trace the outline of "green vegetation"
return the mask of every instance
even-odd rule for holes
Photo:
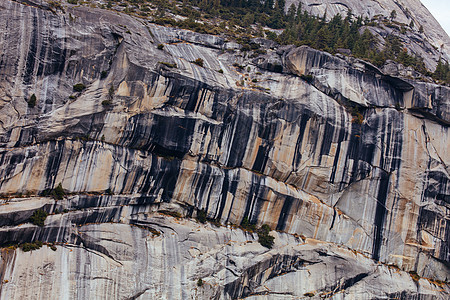
[[[240,71],[244,70],[244,66],[240,65],[239,64],[235,62],[234,64],[233,62],[233,66],[239,69],[239,71]]]
[[[105,107],[112,105],[112,100],[114,96],[115,90],[113,85],[111,85],[108,91],[108,99],[104,100],[101,102],[102,106],[106,106]]]
[[[73,87],[73,91],[76,92],[82,92],[85,88],[86,90],[86,86],[82,83],[77,83],[79,84],[75,84]]]
[[[19,246],[23,252],[28,252],[34,250],[40,249],[43,245],[43,242],[39,241],[34,241],[36,242],[28,243],[24,243]]]
[[[221,225],[220,219],[219,218],[215,218],[213,219],[209,219],[208,221],[213,225],[217,227],[220,227]]]
[[[202,58],[198,58],[195,60],[191,62],[198,65],[201,67],[204,67],[204,60]]]
[[[350,10],[345,16],[337,14],[327,22],[326,14],[322,16],[315,16],[302,9],[301,2],[297,8],[293,3],[286,12],[284,8],[286,4],[285,0],[182,0],[177,1],[155,0],[127,0],[120,2],[108,1],[105,7],[114,9],[117,5],[125,8],[124,12],[142,17],[149,17],[151,21],[157,24],[187,29],[200,33],[219,34],[229,39],[234,40],[242,45],[241,52],[248,53],[250,57],[256,57],[267,52],[250,39],[256,37],[265,37],[273,40],[282,45],[291,44],[298,46],[305,45],[334,54],[338,52],[366,60],[377,66],[381,66],[389,59],[413,68],[418,72],[432,77],[439,82],[450,84],[450,76],[443,61],[434,74],[428,72],[421,57],[408,51],[398,35],[418,27],[418,32],[423,33],[423,26],[412,21],[408,25],[396,21],[397,13],[394,9],[389,16],[384,17],[379,15],[371,19],[353,15]],[[386,26],[395,30],[385,38],[383,48],[377,38],[372,33],[374,27]],[[198,59],[192,62],[203,67],[203,62]],[[173,15],[186,17],[182,20],[174,19]],[[163,50],[164,44],[158,44],[156,49]],[[85,87],[81,85],[78,91],[82,91]],[[169,67],[174,67],[167,64],[163,64]]]
[[[314,297],[315,294],[311,292],[308,292],[303,295],[306,297]]]
[[[448,62],[447,62],[444,64],[441,59],[439,59],[438,64],[435,71],[432,76],[434,79],[440,81],[445,82],[445,83],[450,85],[450,67]]]
[[[205,210],[203,209],[197,211],[197,215],[196,219],[201,223],[206,223],[207,219],[207,214]]]
[[[197,281],[197,286],[199,287],[203,286],[203,281],[200,277]]]
[[[54,189],[52,194],[54,197],[54,198],[59,200],[63,199],[63,198],[65,194],[65,192],[63,188],[62,189],[62,185],[60,182],[55,189]]]
[[[258,235],[258,242],[263,246],[269,248],[269,249],[273,247],[274,241],[274,237],[269,234],[270,230],[270,226],[266,224],[263,224],[258,230],[255,224],[251,224],[247,216],[242,219],[240,227],[245,231],[254,232],[256,231]]]
[[[255,224],[251,224],[247,216],[245,216],[242,220],[240,226],[243,230],[252,232],[255,231],[256,231],[256,226]]]
[[[394,10],[392,10],[390,16],[391,21],[393,21],[397,16],[397,12]]]
[[[49,1],[48,3],[49,7],[62,10],[63,12],[63,8],[60,2],[56,1]]]
[[[110,98],[113,98],[115,91],[114,87],[115,86],[111,85],[108,91],[108,94]]]
[[[40,249],[43,245],[47,245],[51,250],[56,251],[58,250],[54,244],[55,243],[45,243],[41,241],[35,241],[33,242],[20,244],[20,245],[17,244],[9,246],[8,249],[14,250],[18,248],[19,248],[24,252],[28,252],[34,250]]]
[[[269,234],[270,230],[270,229],[269,225],[265,224],[261,226],[261,227],[258,231],[258,242],[263,246],[270,249],[271,248],[273,247],[274,241],[274,237]]]
[[[37,210],[32,214],[32,215],[29,220],[32,224],[42,227],[44,226],[45,220],[47,218],[48,214],[47,212],[41,209]]]
[[[386,45],[384,51],[380,53],[374,60],[374,64],[378,65],[382,65],[386,59],[391,59],[401,63],[406,66],[411,66],[417,71],[423,74],[427,72],[425,65],[422,58],[418,56],[409,55],[407,49],[403,45],[398,37],[393,35],[391,35],[386,38]]]
[[[30,97],[29,101],[28,99],[28,106],[31,108],[35,107],[37,100],[37,98],[35,94],[33,94]]]
[[[362,113],[360,112],[358,107],[352,106],[348,108],[352,116],[352,123],[360,124],[361,125],[363,123],[364,119],[364,117]]]
[[[338,49],[349,49],[353,56],[367,60],[378,66],[383,65],[387,59],[391,59],[413,68],[420,73],[426,74],[425,66],[421,57],[409,53],[396,35],[392,34],[386,38],[386,47],[379,51],[377,40],[368,28],[382,24],[394,28],[405,33],[407,29],[414,26],[394,21],[397,15],[396,10],[392,11],[388,19],[375,18],[371,20],[367,18],[353,16],[350,10],[346,17],[337,14],[328,23],[325,15],[320,17],[311,15],[300,6],[291,5],[286,14],[283,8],[286,4],[285,0],[190,0],[178,1],[179,5],[171,6],[155,0],[151,2],[158,8],[155,14],[154,22],[161,25],[166,25],[189,29],[200,33],[223,34],[235,39],[242,44],[241,52],[255,51],[252,55],[263,54],[259,53],[259,45],[250,43],[250,37],[265,36],[281,44],[307,45],[317,49],[332,53],[336,53]],[[166,11],[186,17],[185,21],[177,21],[167,16]],[[263,26],[275,29],[285,29],[279,35],[269,30],[263,31]]]
[[[107,77],[108,73],[107,71],[102,71],[100,77],[101,79],[105,79]]]
[[[314,76],[311,74],[301,74],[300,78],[301,77],[304,80],[309,83],[312,83],[314,79]]]
[[[59,183],[56,188],[52,189],[48,189],[43,191],[41,195],[44,196],[51,196],[56,199],[59,200],[63,199],[65,195],[65,192],[63,188],[61,183]]]
[[[176,63],[160,62],[159,63],[170,68],[177,68],[177,64]]]

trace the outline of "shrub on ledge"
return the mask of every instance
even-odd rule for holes
[[[202,58],[198,58],[194,61],[191,62],[198,65],[201,67],[204,67],[204,60]]]
[[[77,83],[79,84],[75,84],[73,87],[73,91],[77,92],[81,92],[87,87],[82,83]]]
[[[36,211],[35,211],[29,219],[32,224],[42,227],[44,226],[45,220],[47,218],[48,214],[47,212],[41,209],[40,209]]]

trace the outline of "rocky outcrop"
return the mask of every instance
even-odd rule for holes
[[[335,56],[305,47],[275,47],[256,58],[236,52],[240,45],[220,38],[152,24],[136,18],[103,10],[69,6],[63,10],[54,11],[6,0],[0,0],[0,85],[1,105],[0,193],[5,196],[0,211],[0,243],[4,246],[39,241],[56,244],[56,252],[45,246],[29,253],[9,248],[2,250],[0,298],[41,298],[45,291],[55,298],[180,299],[233,299],[245,297],[252,299],[293,299],[309,295],[353,299],[393,297],[445,299],[448,295],[450,215],[448,132],[449,114],[449,88],[392,75],[358,59]],[[256,243],[257,236],[234,227],[246,218],[256,225],[268,224],[277,240],[271,251]],[[34,211],[40,208],[50,213],[42,228],[27,222]],[[200,209],[223,226],[202,225],[193,221]],[[60,182],[68,195],[61,201],[44,196]],[[178,219],[159,214],[179,213],[187,219]],[[27,103],[33,93],[38,100],[33,108]],[[203,66],[192,62],[201,58]],[[205,284],[196,286],[199,278]]]
[[[428,68],[434,69],[438,58],[441,56],[447,60],[450,60],[450,38],[426,7],[418,0],[375,0],[365,1],[343,0],[338,1],[330,0],[286,0],[286,10],[293,4],[298,7],[300,5],[306,10],[315,15],[322,16],[326,15],[327,18],[331,18],[336,15],[346,16],[349,11],[355,16],[359,16],[366,17],[370,19],[381,16],[386,18],[390,17],[391,12],[395,10],[396,14],[394,20],[407,26],[412,22],[414,30],[410,32],[404,33],[396,32],[407,45],[409,51],[423,57]],[[385,27],[381,29],[372,30],[372,33],[377,34],[383,37],[393,32],[391,28]],[[423,33],[418,32],[421,25],[423,28]],[[434,46],[428,45],[428,41]]]
[[[308,296],[331,298],[381,298],[386,296],[436,298],[436,284],[423,279],[416,281],[408,274],[390,266],[379,265],[366,256],[335,245],[310,239],[305,240],[284,233],[273,233],[276,238],[275,248],[269,251],[256,242],[254,235],[237,229],[204,225],[189,221],[164,217],[157,214],[146,214],[145,220],[135,212],[133,217],[141,219],[133,226],[118,223],[86,224],[72,229],[64,235],[66,243],[53,251],[47,246],[29,253],[7,250],[2,251],[4,278],[9,278],[9,282],[2,285],[2,299],[29,298],[46,298],[50,295],[80,299],[92,298],[101,299],[241,299],[293,299]],[[53,215],[45,228],[59,227],[73,218],[73,212],[61,215]],[[22,286],[19,281],[27,283],[27,289]],[[440,291],[444,292],[449,290],[444,286]],[[146,230],[148,225],[153,231]]]
[[[450,91],[448,87],[422,82],[418,82],[408,79],[400,79],[389,74],[394,71],[390,68],[387,74],[383,72],[373,65],[361,60],[342,56],[336,57],[310,48],[305,46],[291,50],[285,57],[287,67],[292,73],[300,75],[321,91],[343,103],[351,102],[364,108],[371,107],[388,107],[402,109],[417,110],[438,122],[442,122],[448,125],[450,121],[450,110],[448,101]]]

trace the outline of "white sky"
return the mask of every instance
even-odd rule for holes
[[[433,15],[441,25],[450,37],[450,1],[448,0],[421,0],[421,1]]]

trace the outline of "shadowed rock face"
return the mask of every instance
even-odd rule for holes
[[[46,246],[30,253],[4,248],[0,267],[1,299],[41,298],[48,294],[56,298],[159,299],[295,299],[309,293],[337,298],[447,298],[450,287],[424,279],[413,281],[408,270],[434,280],[449,281],[450,192],[449,187],[449,87],[391,76],[365,62],[353,58],[337,57],[305,47],[279,47],[253,59],[232,51],[240,46],[219,37],[157,26],[129,16],[101,10],[69,6],[65,12],[0,0],[0,193],[7,196],[0,207],[0,243],[4,246],[40,240],[58,245],[55,252]],[[225,224],[240,224],[245,217],[257,225],[266,224],[277,230],[274,248],[270,251],[257,243],[257,236],[229,226],[216,227],[160,215],[159,210],[177,211],[187,218],[193,217],[203,208],[209,217]],[[51,213],[43,228],[26,222],[39,207]],[[47,190],[55,188],[60,183],[68,194],[62,201],[43,196]],[[38,98],[35,108],[26,104],[33,93]],[[86,88],[78,93],[72,86],[82,82]],[[203,67],[190,63],[200,57],[205,62]],[[11,197],[21,192],[26,198]],[[200,277],[205,285],[196,286]]]

